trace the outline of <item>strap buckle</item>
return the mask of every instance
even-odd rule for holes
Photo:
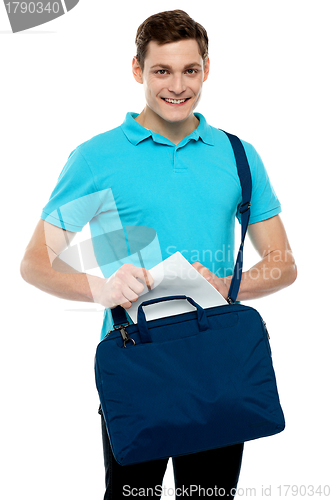
[[[230,296],[228,296],[226,300],[227,300],[228,304],[232,305],[235,304],[235,301],[232,300]]]
[[[113,326],[114,330],[118,330],[124,327],[129,326],[129,322],[125,322],[125,323],[118,324],[116,325],[114,324]]]
[[[251,201],[247,202],[246,202],[241,205],[239,209],[239,212],[242,214],[249,210],[251,206]]]
[[[128,336],[128,333],[125,327],[129,325],[129,322],[125,322],[127,323],[115,326],[113,325],[115,330],[120,330],[120,332],[122,339],[124,342],[123,346],[126,348],[126,344],[130,341],[135,345],[135,340]]]

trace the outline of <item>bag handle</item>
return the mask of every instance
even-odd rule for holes
[[[236,261],[227,300],[229,304],[235,304],[240,286],[243,266],[243,247],[249,223],[252,188],[252,179],[249,165],[243,144],[238,137],[227,132],[223,131],[227,136],[232,146],[235,158],[242,191],[242,203],[239,210],[241,215],[241,242]]]
[[[137,325],[142,343],[147,343],[152,342],[152,340],[148,327],[143,307],[148,305],[165,301],[186,299],[189,302],[197,309],[197,316],[199,331],[206,331],[209,327],[208,320],[205,312],[203,308],[190,297],[183,295],[177,295],[175,296],[169,296],[152,299],[141,303],[138,308],[137,317]]]

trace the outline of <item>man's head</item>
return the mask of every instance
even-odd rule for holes
[[[142,71],[144,70],[144,64],[149,42],[154,41],[159,45],[191,39],[197,40],[200,54],[203,60],[204,66],[208,58],[208,38],[207,33],[203,26],[196,22],[185,12],[181,10],[174,10],[159,13],[151,16],[144,21],[138,28],[135,41],[137,49],[137,53],[136,57]]]
[[[203,82],[207,79],[209,71],[208,46],[208,39],[205,29],[193,20],[184,12],[180,10],[159,13],[148,18],[138,29],[136,38],[137,54],[133,61],[133,73],[136,81],[144,85],[146,102],[147,102],[146,112],[152,120],[171,122],[183,122],[193,118],[192,114],[200,98]]]

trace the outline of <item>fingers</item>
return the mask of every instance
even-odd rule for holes
[[[125,309],[129,309],[132,305],[132,302],[128,302],[127,300],[127,302],[119,304],[119,305]]]
[[[191,265],[203,276],[203,277],[209,281],[212,281],[213,279],[214,274],[207,268],[204,266],[199,262],[196,262]]]
[[[148,271],[146,269],[142,268],[142,269],[144,276],[145,282],[147,286],[147,287],[151,292],[152,286],[150,285],[152,276],[151,276],[149,272],[150,278],[149,280]],[[153,284],[153,280],[152,278],[152,282]]]
[[[133,271],[133,275],[137,278],[141,279],[144,283],[146,283],[148,289],[150,290],[153,288],[154,282],[153,278],[149,271],[147,269],[133,266],[134,267]]]
[[[144,285],[142,284],[145,283],[150,291],[154,284],[154,280],[148,270],[129,264],[125,264],[115,273],[123,283],[124,283],[133,291],[138,295],[144,290]],[[139,281],[140,279],[143,283]]]
[[[196,262],[191,265],[217,290],[224,298],[228,298],[228,292],[229,286],[225,283],[223,279],[219,278],[212,272],[207,268],[200,263]]]
[[[133,302],[137,301],[138,297],[144,290],[144,282],[150,291],[153,287],[154,281],[148,270],[129,264],[125,264],[118,269],[110,279],[112,281],[111,285],[112,289],[112,302],[116,305],[112,306],[120,305],[126,309],[130,308]]]

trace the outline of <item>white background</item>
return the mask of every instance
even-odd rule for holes
[[[331,159],[331,44],[330,1],[269,0],[137,1],[82,0],[70,13],[44,25],[18,34],[11,33],[4,5],[0,6],[1,84],[1,133],[2,295],[0,368],[1,372],[1,498],[8,500],[26,497],[45,500],[102,499],[104,476],[97,394],[94,383],[94,356],[102,320],[102,308],[95,305],[61,300],[41,292],[22,281],[19,270],[20,262],[41,212],[71,151],[79,144],[122,123],[127,111],[140,112],[144,106],[143,90],[131,76],[131,61],[135,53],[134,39],[137,27],[145,18],[159,11],[182,8],[207,29],[210,41],[211,72],[197,110],[204,114],[210,124],[236,134],[254,145],[262,157],[283,208],[282,216],[297,262],[299,275],[295,284],[282,292],[249,304],[259,309],[269,328],[280,396],[286,419],[286,429],[281,435],[246,443],[238,497],[266,498],[261,489],[271,487],[271,498],[285,497],[285,490],[279,495],[278,485],[332,485],[330,452],[331,440],[331,378],[330,363],[331,331],[328,288],[330,273],[329,252]],[[252,265],[257,258],[247,241],[244,267]],[[164,485],[173,488],[172,473],[169,467]],[[173,498],[168,489],[166,498]]]

